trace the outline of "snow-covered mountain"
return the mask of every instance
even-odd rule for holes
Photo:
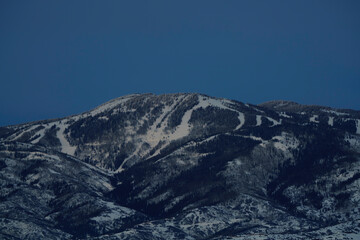
[[[342,110],[318,106],[306,106],[286,101],[274,101],[258,105],[254,105],[197,94],[169,94],[165,95],[135,94],[114,99],[88,112],[60,119],[48,120],[0,128],[0,237],[6,239],[179,239],[360,239],[360,111]]]

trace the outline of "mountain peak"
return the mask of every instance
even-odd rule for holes
[[[176,93],[172,94],[136,94],[120,97],[107,102],[88,112],[63,118],[0,128],[0,207],[5,213],[5,221],[0,221],[0,236],[24,239],[29,235],[33,238],[121,239],[249,239],[249,236],[269,235],[271,239],[302,239],[343,236],[350,229],[358,235],[360,207],[360,116],[354,111],[337,110],[318,106],[308,106],[288,101],[271,101],[258,106],[196,93]]]
[[[259,106],[270,108],[276,109],[281,108],[292,106],[297,106],[301,104],[292,101],[284,100],[271,100],[273,101],[269,101],[259,104]]]

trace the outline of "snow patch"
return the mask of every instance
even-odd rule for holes
[[[283,133],[279,136],[276,136],[271,139],[274,141],[274,147],[278,149],[283,151],[287,151],[291,149],[297,149],[300,143],[296,138],[285,132],[281,132]]]
[[[334,122],[334,117],[329,117],[328,121],[328,125],[333,126]]]
[[[338,116],[348,116],[349,114],[336,111],[332,110],[321,109],[321,111],[328,113],[334,114]]]
[[[282,123],[282,119],[281,119],[278,121],[275,120],[275,119],[268,117],[266,117],[267,119],[273,123],[274,124],[270,127],[278,126],[276,125],[281,125]]]
[[[150,147],[155,147],[161,140],[167,142],[176,140],[180,139],[189,135],[192,127],[190,123],[191,116],[194,111],[200,108],[204,109],[210,106],[218,108],[237,112],[238,114],[239,123],[235,129],[236,130],[240,129],[244,125],[245,121],[245,117],[243,113],[235,110],[225,105],[227,104],[229,105],[233,104],[227,100],[215,99],[204,96],[198,95],[198,104],[184,113],[180,125],[177,126],[173,132],[169,134],[165,132],[165,126],[161,124],[160,128],[156,127],[162,122],[166,122],[166,119],[163,119],[174,107],[179,101],[184,99],[180,99],[171,106],[165,108],[162,115],[158,118],[149,131],[150,135],[146,136],[146,141],[152,146]],[[156,151],[153,155],[159,154],[159,152],[168,144],[164,144],[164,146]]]
[[[59,129],[57,132],[57,137],[60,141],[61,145],[61,152],[66,153],[66,154],[74,156],[75,150],[76,150],[76,146],[71,146],[69,142],[67,140],[64,132],[67,126],[68,125],[66,125],[60,121],[59,123],[58,121],[59,126],[58,124]]]
[[[318,123],[320,122],[316,119],[318,119],[318,115],[312,115],[314,116],[310,117],[309,121],[311,122]]]
[[[195,110],[199,108],[204,108],[204,109],[209,106],[216,107],[222,109],[233,111],[238,113],[238,118],[240,123],[238,125],[235,129],[236,130],[240,129],[245,123],[245,116],[243,113],[229,107],[224,104],[232,105],[233,103],[228,100],[220,99],[215,99],[202,96],[199,96],[199,104],[192,109]]]
[[[38,137],[31,141],[32,144],[36,144],[37,143],[45,136],[45,132],[53,126],[53,125],[46,124],[46,127],[45,127],[34,134],[34,136],[39,135]]]
[[[256,115],[256,126],[260,126],[262,123],[262,116],[260,115]]]
[[[235,130],[238,130],[239,129],[244,125],[245,121],[245,115],[243,113],[239,112],[238,113],[238,118],[240,123],[239,124],[236,128]]]
[[[244,164],[243,163],[240,158],[237,158],[232,161],[229,161],[227,164],[228,167],[232,168],[236,166],[240,166]]]
[[[293,118],[285,113],[287,112],[281,112],[280,111],[279,116],[287,118]]]
[[[167,143],[171,140],[175,140],[179,138],[191,130],[185,129],[189,126],[186,126],[188,120],[183,118],[181,123],[178,127],[175,132],[169,135],[169,134],[165,129],[167,126],[167,121],[170,115],[169,113],[174,109],[176,105],[180,102],[184,100],[184,96],[180,96],[178,100],[174,101],[170,106],[166,105],[163,109],[161,114],[152,125],[146,135],[139,138],[139,141],[148,143],[150,145],[150,149],[145,152],[141,152],[142,144],[139,145],[133,154],[124,160],[120,166],[115,172],[120,172],[124,171],[124,166],[128,160],[136,156],[140,156],[142,157],[148,153],[149,151],[160,143],[160,141]],[[160,152],[167,144],[165,144],[155,152],[152,156],[159,154]],[[128,129],[127,131],[128,133],[134,130]],[[132,133],[135,134],[135,132]]]
[[[107,121],[110,119],[106,116],[102,116],[97,119]]]
[[[262,110],[258,109],[254,107],[251,109],[254,109],[256,111],[264,114],[265,112]]]
[[[136,94],[132,94],[134,95],[129,95],[114,99],[106,103],[101,105],[90,112],[89,115],[93,116],[92,117],[99,114],[103,112],[105,112],[117,106],[118,105],[122,104],[126,102],[136,96],[139,96]]]
[[[103,185],[110,191],[111,191],[115,188],[108,182],[103,182]]]
[[[35,151],[37,152],[32,152],[25,157],[24,160],[31,160],[41,158],[46,158],[47,160],[56,161],[60,161],[60,158],[58,156],[54,155],[50,155],[40,152],[39,152]]]
[[[59,175],[61,174],[51,169],[49,169],[49,171],[50,173]]]
[[[148,199],[148,204],[156,204],[161,202],[167,199],[173,195],[172,191],[168,191],[170,192],[166,192],[159,195],[149,200]]]
[[[11,135],[10,138],[11,141],[15,141],[22,137],[24,134],[32,131],[38,127],[40,126],[38,125],[34,125],[32,126],[26,130],[21,132],[19,135],[15,135],[19,133],[17,133],[13,134],[16,136]]]
[[[31,141],[32,144],[36,144],[37,143],[44,137],[45,133],[45,131],[49,128],[44,128],[42,129],[36,133],[35,134],[35,135],[39,135],[38,137]]]
[[[176,140],[186,136],[190,133],[190,130],[191,126],[189,122],[193,111],[194,111],[194,108],[185,112],[185,113],[182,118],[181,124],[176,128],[175,132],[174,132],[170,135],[169,140]]]
[[[360,138],[359,136],[347,134],[348,135],[346,135],[344,140],[350,144],[350,148],[351,147],[355,149],[360,150]]]

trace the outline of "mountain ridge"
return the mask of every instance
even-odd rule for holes
[[[360,232],[360,167],[360,112],[335,109],[318,106],[307,106],[278,101],[260,105],[245,104],[241,102],[194,93],[161,94],[133,94],[111,100],[89,111],[59,119],[41,121],[0,128],[0,197],[3,201],[0,206],[7,213],[17,201],[22,206],[10,214],[0,214],[1,237],[11,236],[30,239],[37,233],[19,228],[19,224],[29,224],[51,238],[138,239],[217,239],[226,237],[230,239],[257,239],[256,236],[266,236],[271,239],[301,239],[316,238],[325,239],[342,236],[350,239]],[[33,215],[34,204],[27,196],[39,200],[41,211]],[[80,182],[73,177],[81,172],[88,172]],[[101,179],[103,187],[92,187],[95,179]],[[41,189],[47,193],[47,203],[39,193]],[[72,219],[67,223],[62,215]],[[352,233],[347,233],[349,226],[353,228]],[[287,103],[280,108],[273,107]]]
[[[43,119],[39,120],[35,120],[27,122],[0,126],[0,128],[3,128],[15,126],[28,124],[39,123],[46,121],[52,121],[59,120],[79,115],[87,113],[92,111],[102,106],[120,99],[129,97],[133,96],[148,95],[158,96],[162,95],[191,94],[200,95],[209,97],[210,95],[204,94],[206,93],[186,92],[169,93],[163,94],[157,94],[149,92],[147,93],[141,93],[127,94],[107,101],[95,107],[91,110],[83,111],[85,112],[71,114],[67,116],[56,118]],[[290,100],[271,100],[267,101],[257,104],[246,103],[238,100],[232,99],[228,99],[228,100],[241,103],[268,108],[271,109],[271,105],[281,103],[287,103],[307,107],[316,107],[333,110],[345,111],[360,112],[360,110],[357,110],[349,108],[338,108],[329,106],[325,106],[314,104],[304,104],[300,103]],[[218,99],[226,99],[228,98],[222,97],[212,97]]]

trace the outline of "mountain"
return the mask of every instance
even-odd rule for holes
[[[360,111],[335,109],[319,106],[308,106],[286,101],[275,101],[255,105],[198,94],[134,94],[112,100],[88,112],[59,119],[47,120],[0,128],[0,238],[7,239],[226,239],[360,239]]]

